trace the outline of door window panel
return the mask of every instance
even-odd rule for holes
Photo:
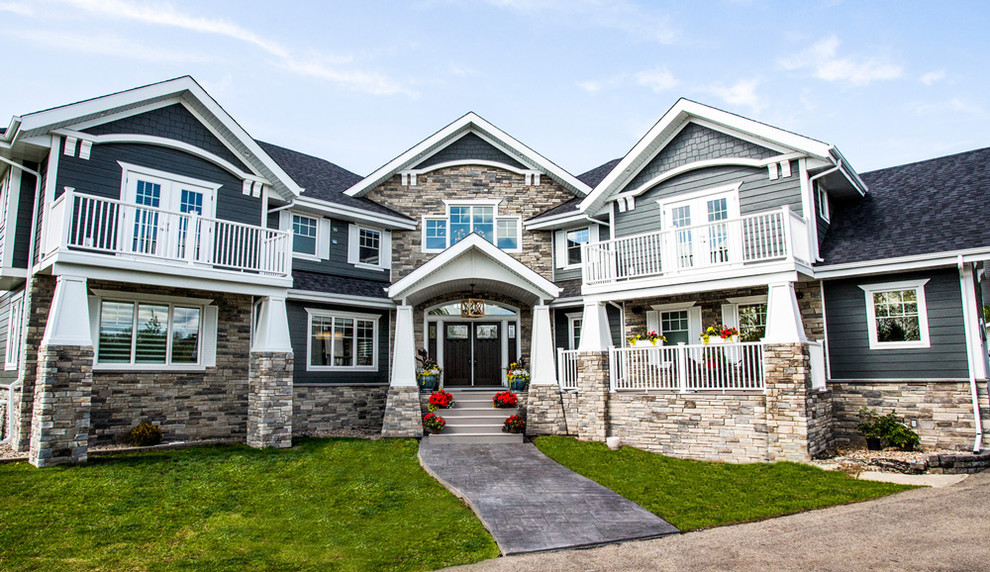
[[[679,311],[661,312],[661,334],[665,336],[668,344],[690,343],[689,336],[689,322],[687,309]]]

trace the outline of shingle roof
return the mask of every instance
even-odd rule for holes
[[[593,188],[617,165],[620,159],[615,159],[577,176],[576,178]],[[528,219],[530,221],[561,214],[577,211],[584,197],[576,197]]]
[[[569,280],[556,281],[555,284],[562,289],[559,298],[568,298],[581,296],[582,279],[573,279]]]
[[[294,289],[326,293],[387,299],[386,290],[388,283],[356,278],[351,278],[328,275],[298,270],[293,270]]]
[[[870,191],[864,198],[836,204],[829,229],[821,249],[822,266],[990,246],[990,225],[986,224],[986,209],[990,194],[990,148],[976,150],[861,174]]]
[[[376,213],[412,220],[401,214],[367,199],[347,196],[342,192],[364,178],[326,160],[265,142],[257,141],[264,151],[270,155],[304,190],[303,196],[370,211]]]

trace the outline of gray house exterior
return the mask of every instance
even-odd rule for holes
[[[988,420],[986,330],[981,292],[990,233],[978,220],[990,188],[987,148],[859,175],[834,146],[687,100],[679,100],[628,153],[576,177],[472,112],[461,117],[365,177],[321,158],[252,139],[192,78],[184,77],[14,118],[0,136],[0,344],[6,355],[0,379],[4,439],[38,466],[86,460],[88,448],[117,442],[138,422],[157,423],[168,441],[234,440],[260,447],[288,447],[293,437],[351,433],[420,437],[425,395],[418,388],[415,352],[422,348],[442,365],[447,390],[503,389],[508,365],[524,357],[532,379],[521,398],[529,435],[562,434],[595,441],[615,436],[625,443],[672,456],[737,462],[807,459],[860,438],[854,432],[861,406],[897,412],[916,428],[925,446],[980,450]],[[481,313],[464,311],[467,299],[480,301]]]

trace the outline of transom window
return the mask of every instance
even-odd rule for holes
[[[308,309],[310,321],[310,336],[308,370],[343,369],[373,371],[377,368],[377,338],[378,316],[330,313]]]
[[[926,280],[867,285],[859,285],[865,291],[868,319],[868,327],[871,349],[887,349],[921,347],[930,347],[926,304],[924,290]]]
[[[448,203],[446,216],[424,216],[423,233],[423,250],[427,252],[437,252],[453,245],[473,233],[505,250],[518,252],[521,247],[521,219],[517,216],[498,216],[497,205],[498,201],[480,201],[476,203]]]
[[[177,364],[192,365],[200,363],[201,336],[203,307],[187,306],[166,303],[102,300],[99,311],[99,330],[96,360],[98,364],[167,365]]]
[[[297,253],[311,255],[316,255],[317,249],[317,218],[293,214],[292,217],[293,242],[293,251]]]

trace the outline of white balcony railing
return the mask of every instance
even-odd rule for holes
[[[612,391],[635,390],[661,390],[685,392],[694,391],[761,391],[765,389],[765,370],[763,356],[763,344],[759,342],[742,342],[738,343],[714,343],[707,345],[665,345],[610,349],[610,385]]]
[[[577,350],[565,350],[562,348],[557,348],[557,365],[558,383],[561,390],[574,390],[578,389],[578,385]]]
[[[600,285],[640,278],[670,276],[685,272],[774,261],[796,260],[808,263],[809,251],[806,221],[786,206],[779,210],[756,214],[699,225],[678,228],[582,245],[584,285]]]
[[[65,248],[76,251],[147,258],[230,271],[277,277],[289,277],[291,272],[291,237],[289,233],[263,227],[199,216],[194,213],[181,213],[67,191],[52,204],[47,223],[46,254]]]

